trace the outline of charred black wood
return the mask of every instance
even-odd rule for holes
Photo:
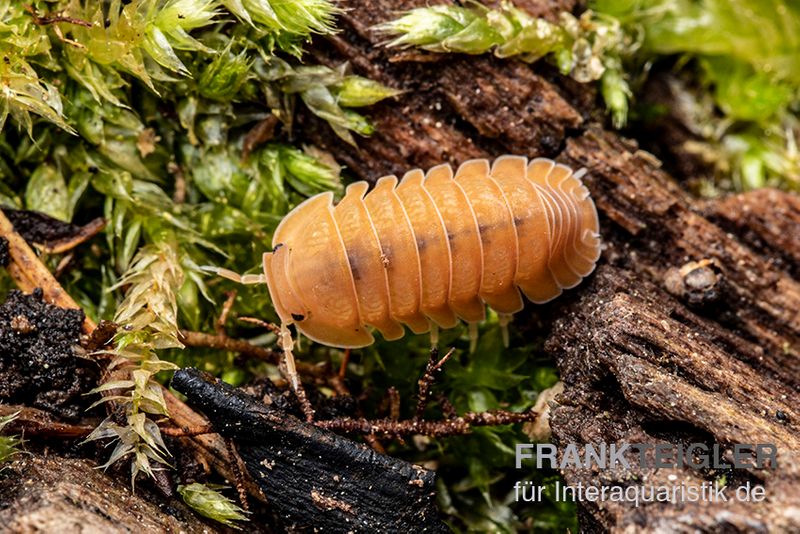
[[[311,529],[328,532],[447,532],[439,517],[435,502],[434,473],[421,467],[377,453],[364,445],[306,423],[291,415],[271,408],[196,369],[185,369],[175,373],[171,386],[188,397],[189,403],[204,412],[221,435],[233,439],[250,475],[259,485],[270,503],[286,521],[285,527],[302,530]]]

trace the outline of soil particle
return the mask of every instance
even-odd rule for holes
[[[0,402],[27,405],[46,410],[65,418],[77,418],[91,400],[80,395],[93,388],[97,381],[98,370],[93,362],[76,356],[74,349],[78,343],[84,316],[80,310],[63,309],[43,302],[41,291],[37,289],[32,295],[26,295],[16,290],[11,291],[6,300],[0,307]]]

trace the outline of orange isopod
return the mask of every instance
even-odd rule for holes
[[[381,177],[370,192],[365,181],[349,185],[342,200],[334,206],[332,192],[316,195],[296,207],[282,221],[273,235],[273,252],[263,255],[263,271],[274,306],[284,325],[295,324],[298,330],[312,340],[332,347],[357,348],[372,344],[374,328],[390,341],[404,336],[404,325],[415,333],[454,327],[460,318],[473,326],[484,318],[486,304],[500,314],[514,314],[524,306],[520,291],[533,303],[544,303],[558,296],[564,288],[574,287],[593,270],[600,253],[597,211],[579,175],[568,167],[540,157],[529,162],[523,156],[500,156],[491,166],[484,158],[463,163],[454,174],[447,163],[423,172],[418,169],[410,171],[399,182],[395,176]]]

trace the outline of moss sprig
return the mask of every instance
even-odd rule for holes
[[[43,70],[53,71],[57,69],[56,61],[52,53],[50,41],[44,28],[36,23],[23,3],[9,0],[2,0],[0,4],[0,55],[3,59],[0,63],[0,130],[2,130],[9,116],[31,136],[33,125],[31,114],[38,115],[69,132],[74,132],[73,128],[66,123],[61,95],[53,81],[41,77],[35,66]]]
[[[431,52],[475,54],[492,53],[498,57],[518,57],[526,63],[546,59],[556,65],[561,72],[582,83],[601,80],[601,91],[615,126],[622,127],[627,119],[628,101],[631,94],[622,66],[622,56],[631,54],[638,46],[638,42],[625,33],[616,19],[588,11],[578,18],[567,12],[561,13],[557,23],[534,17],[506,2],[493,9],[472,1],[464,7],[449,5],[440,5],[413,9],[397,19],[377,25],[376,30],[390,36],[387,47],[418,47]]]
[[[120,332],[115,338],[114,360],[108,370],[125,377],[108,381],[94,389],[89,393],[105,395],[92,406],[112,402],[124,410],[125,424],[119,424],[111,416],[101,423],[85,440],[90,441],[112,438],[116,446],[103,468],[131,455],[131,483],[134,484],[138,473],[142,472],[152,477],[155,464],[167,464],[168,451],[153,416],[168,416],[167,407],[160,385],[155,379],[156,373],[178,369],[175,364],[159,359],[156,350],[183,347],[178,338],[178,319],[177,294],[184,281],[184,272],[175,246],[168,243],[143,247],[134,259],[129,270],[116,286],[129,286],[123,301],[117,309],[115,321],[120,327]]]
[[[372,105],[385,99],[399,95],[401,91],[360,76],[349,74],[349,65],[345,63],[336,68],[319,65],[294,67],[274,56],[260,69],[260,79],[276,85],[281,93],[298,96],[310,111],[327,122],[338,136],[355,147],[356,142],[351,132],[364,136],[369,136],[374,132],[374,128],[365,117],[353,109]]]
[[[219,490],[224,489],[224,486],[198,483],[193,483],[186,485],[179,485],[177,490],[186,504],[200,514],[235,529],[241,529],[235,521],[247,521],[246,512],[232,501],[223,495]]]
[[[13,456],[19,452],[19,445],[22,443],[18,436],[12,435],[3,435],[4,428],[14,420],[19,414],[19,412],[4,416],[0,416],[0,466],[7,461]],[[0,471],[2,471],[3,467],[0,467]]]
[[[296,95],[316,114],[329,122],[339,136],[354,144],[351,132],[368,136],[373,130],[366,118],[351,109],[366,106],[398,93],[377,83],[320,66],[293,67],[273,56],[277,49],[299,58],[304,44],[315,34],[334,33],[334,17],[342,11],[329,0],[139,0],[99,3],[82,0],[38,1],[29,6],[7,1],[0,3],[0,52],[5,59],[0,65],[0,132],[9,116],[32,137],[34,121],[31,116],[39,116],[71,133],[78,133],[98,144],[97,129],[125,114],[106,109],[104,104],[132,110],[129,91],[136,80],[158,95],[178,94],[228,104],[234,101],[264,102],[262,91],[269,93],[266,99],[290,126],[292,106],[280,93]],[[90,111],[99,109],[108,121],[91,120]],[[293,90],[293,79],[306,81],[303,90]],[[197,91],[197,95],[185,94],[187,87]],[[269,88],[246,83],[257,80]],[[116,146],[105,155],[117,154]],[[270,64],[268,68],[259,67],[258,62]],[[235,24],[237,18],[247,25]],[[105,136],[109,144],[114,136]]]

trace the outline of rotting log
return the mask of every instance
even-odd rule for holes
[[[746,483],[765,485],[766,502],[707,502],[650,505],[644,510],[620,503],[582,503],[583,524],[599,531],[609,527],[680,530],[797,531],[800,525],[800,385],[800,284],[794,275],[800,266],[800,202],[793,194],[764,190],[701,203],[686,195],[645,155],[607,133],[592,131],[568,142],[561,159],[570,164],[587,166],[592,172],[587,182],[604,216],[604,265],[574,301],[558,309],[556,322],[545,347],[556,358],[566,390],[550,417],[555,439],[561,443],[623,442],[718,443],[729,449],[736,443],[773,443],[779,451],[778,468],[741,470],[641,469],[598,471],[566,469],[566,482],[625,486],[638,479],[652,485],[712,482],[724,476],[731,489]],[[670,284],[671,273],[688,262],[704,260],[714,267],[711,282],[716,286],[708,302],[692,302]]]
[[[421,467],[378,453],[362,444],[306,423],[287,413],[273,409],[197,370],[185,369],[175,373],[172,383],[173,387],[188,397],[189,402],[207,415],[215,431],[235,441],[237,450],[253,480],[260,486],[269,503],[281,517],[285,527],[294,530],[314,529],[327,532],[446,532],[435,503],[434,473]]]
[[[754,442],[776,443],[780,452],[780,469],[720,472],[670,471],[563,471],[567,483],[626,485],[634,480],[690,482],[725,476],[730,485],[743,481],[766,484],[767,503],[663,505],[636,508],[631,504],[578,504],[582,530],[593,531],[660,528],[666,530],[798,530],[800,425],[800,200],[797,196],[768,189],[704,202],[691,196],[665,172],[655,157],[597,124],[603,119],[593,87],[564,78],[543,62],[529,66],[517,61],[386,49],[371,27],[425,1],[343,1],[342,33],[316,41],[311,52],[317,60],[332,66],[348,61],[355,72],[406,91],[395,100],[374,106],[369,114],[377,127],[375,136],[358,140],[358,149],[338,143],[322,121],[300,110],[298,134],[331,152],[355,177],[372,182],[383,175],[449,162],[455,165],[474,157],[495,157],[506,153],[549,157],[589,171],[585,181],[598,206],[605,246],[598,271],[590,280],[546,306],[529,308],[517,318],[518,328],[548,337],[546,347],[558,364],[566,388],[550,417],[555,442],[584,444],[607,441],[732,444]],[[574,4],[531,1],[521,7],[547,17]]]
[[[65,534],[93,532],[184,532],[188,534],[215,532],[219,530],[202,521],[183,504],[174,500],[158,505],[143,496],[140,487],[134,494],[126,481],[113,478],[98,470],[96,464],[87,460],[25,452],[17,455],[0,473],[0,531],[11,533],[56,532]]]

